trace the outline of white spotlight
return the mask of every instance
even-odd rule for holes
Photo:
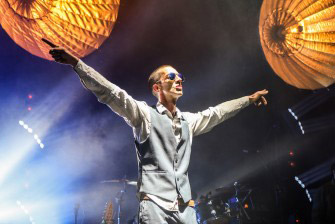
[[[22,127],[24,124],[25,123],[21,120],[20,119],[19,123]]]
[[[24,129],[28,129],[28,125],[26,124],[23,125]]]

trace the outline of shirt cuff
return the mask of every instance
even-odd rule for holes
[[[85,63],[81,60],[79,59],[76,65],[76,66],[73,67],[73,68],[77,73],[82,70],[83,70],[83,69],[85,65]]]
[[[81,60],[79,59],[77,64],[73,68],[75,72],[76,72],[79,77],[81,84],[82,82],[83,87],[89,90],[90,89],[87,85],[86,81],[84,81],[84,79],[87,80],[87,79],[89,76],[89,69],[87,65]]]
[[[250,98],[249,100],[249,96],[245,96],[241,98],[242,109],[243,108],[244,108],[250,105],[251,103]]]

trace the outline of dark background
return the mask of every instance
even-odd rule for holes
[[[254,197],[268,208],[270,216],[280,223],[289,223],[290,217],[297,217],[307,223],[310,204],[302,191],[293,178],[334,157],[334,127],[302,135],[296,122],[287,110],[315,92],[306,90],[300,90],[285,83],[274,73],[265,58],[260,43],[258,30],[259,16],[262,1],[200,0],[133,0],[121,2],[118,19],[111,35],[100,48],[83,60],[136,99],[145,101],[150,105],[156,102],[147,87],[147,78],[154,69],[163,64],[171,64],[188,79],[184,84],[184,95],[178,102],[178,108],[183,111],[197,112],[225,101],[251,94],[265,88],[269,90],[267,97],[268,106],[259,108],[252,105],[242,111],[235,117],[223,123],[210,132],[194,139],[189,173],[192,189],[199,196],[217,188],[231,185],[236,181],[255,189]],[[100,184],[100,180],[127,178],[133,180],[137,179],[137,165],[131,128],[107,107],[97,101],[94,95],[84,89],[71,68],[33,56],[13,42],[2,28],[0,34],[0,121],[5,130],[16,130],[10,127],[23,117],[33,122],[39,121],[37,127],[50,126],[43,134],[44,149],[42,154],[36,146],[24,163],[24,169],[35,167],[34,179],[39,178],[38,171],[47,167],[51,169],[44,181],[48,183],[48,178],[53,179],[55,173],[62,179],[63,191],[75,199],[67,203],[68,209],[61,212],[64,223],[71,223],[74,203],[80,203],[80,217],[83,223],[99,223],[105,201],[115,198],[122,186],[118,184]],[[124,206],[124,220],[129,219],[136,214],[137,203],[134,187],[128,186]],[[306,120],[334,113],[334,96],[305,115]],[[24,133],[20,131],[1,132],[2,142]],[[49,195],[58,196],[59,192],[48,191]],[[49,160],[54,167],[43,165]],[[33,99],[27,100],[27,94],[33,94]],[[27,111],[27,106],[32,106],[32,111]],[[295,153],[293,157],[289,155],[290,150]],[[296,165],[290,167],[292,160]],[[330,89],[328,94],[335,94]]]

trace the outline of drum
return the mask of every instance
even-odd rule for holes
[[[211,191],[206,194],[206,196],[202,196],[195,207],[197,214],[197,219],[199,224],[230,224],[239,223],[241,209],[240,211],[240,204],[239,200],[237,196],[238,190],[234,187],[222,187]]]
[[[197,220],[199,224],[228,224],[229,222],[229,218],[227,214],[226,207],[225,203],[220,199],[203,199],[198,202],[195,206],[197,216]]]

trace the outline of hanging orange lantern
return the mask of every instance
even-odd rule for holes
[[[3,28],[14,41],[23,48],[34,55],[50,60],[53,60],[48,53],[49,47],[40,39],[45,38],[57,45],[65,48],[78,57],[83,57],[89,54],[99,47],[110,34],[117,18],[120,0],[27,0],[0,0],[0,23]]]
[[[259,25],[259,29],[261,44],[267,60],[276,74],[280,76],[286,83],[301,89],[317,89],[327,87],[335,82],[335,0],[264,0],[261,9]]]

